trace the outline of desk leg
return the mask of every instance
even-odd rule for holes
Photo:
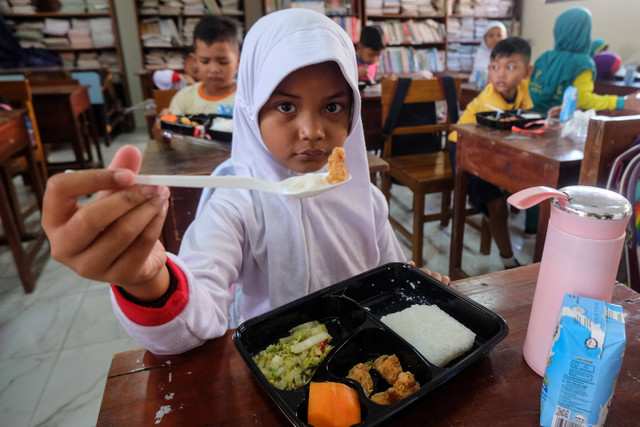
[[[22,246],[22,242],[15,215],[13,214],[9,198],[5,190],[5,183],[0,184],[0,215],[7,240],[15,260],[18,273],[26,293],[31,293],[35,288],[35,278],[29,266],[30,262],[26,253]],[[0,173],[0,177],[4,182],[4,177]]]
[[[88,120],[89,127],[88,132],[90,139],[93,139],[96,149],[99,167],[104,167],[104,163],[101,151],[100,144],[99,134],[97,129],[97,125],[94,114],[92,109],[90,109],[85,111],[85,115]],[[89,154],[91,151],[90,143],[88,144]]]
[[[542,256],[548,225],[550,213],[550,200],[546,200],[540,203],[540,212],[537,232],[535,246],[534,251],[533,262],[535,263],[540,261]]]
[[[464,228],[465,220],[466,192],[467,180],[466,173],[458,166],[456,170],[454,196],[453,220],[451,237],[449,275],[453,281],[455,280],[467,277],[461,268]]]

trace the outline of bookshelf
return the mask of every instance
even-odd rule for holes
[[[138,32],[144,67],[138,74],[150,73],[155,70],[168,68],[178,70],[183,68],[184,53],[192,44],[193,29],[202,17],[208,14],[222,15],[238,20],[242,33],[246,32],[246,20],[242,0],[184,0],[179,1],[161,0],[136,0],[136,9],[138,25]]]
[[[362,25],[379,25],[383,31],[387,48],[381,59],[379,71],[383,73],[412,73],[421,71],[467,73],[472,69],[473,56],[482,36],[475,33],[489,20],[499,20],[506,24],[508,35],[519,35],[522,4],[522,0],[299,0],[295,6],[307,7],[324,12],[335,20],[335,15],[330,6],[336,2],[348,5],[347,11],[340,15],[357,23],[350,28],[343,26],[356,44]],[[263,0],[263,14],[284,8],[292,7],[296,0]]]
[[[126,79],[119,30],[115,15],[115,0],[61,0],[61,9],[55,12],[37,12],[35,0],[0,0],[0,11],[23,48],[45,48],[58,53],[62,60],[62,67],[71,72],[96,71],[104,98],[106,132],[110,134],[130,129],[133,125],[131,118],[123,114],[124,106],[130,105],[130,95]],[[109,92],[109,100],[106,99],[105,91]]]
[[[0,1],[0,11],[24,48],[33,47],[45,48],[57,52],[61,57],[64,69],[77,70],[106,68],[120,79],[122,75],[123,62],[120,50],[119,35],[115,17],[113,0],[81,0],[73,2],[63,1],[61,10],[57,12],[37,12],[31,2],[27,1],[9,3]]]

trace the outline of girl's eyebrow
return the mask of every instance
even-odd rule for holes
[[[281,96],[288,97],[296,99],[300,99],[302,97],[301,95],[297,95],[291,94],[279,89],[275,89],[273,93],[272,92],[272,96]],[[334,99],[346,96],[349,96],[349,91],[343,90],[328,96],[327,95],[326,99]]]

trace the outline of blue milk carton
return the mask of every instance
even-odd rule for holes
[[[565,90],[563,94],[563,100],[561,110],[559,117],[560,121],[564,123],[573,117],[577,107],[577,103],[578,89],[570,85]]]
[[[541,426],[554,427],[603,426],[612,397],[616,380],[621,367],[626,343],[624,317],[620,306],[588,298],[565,294],[544,377],[541,396]]]

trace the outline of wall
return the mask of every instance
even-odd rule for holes
[[[125,72],[125,78],[127,82],[132,106],[142,102],[142,91],[139,77],[135,73],[142,69],[142,60],[140,46],[138,38],[136,15],[135,6],[137,2],[129,0],[114,0],[115,6],[116,18],[119,30],[120,40]],[[134,117],[136,128],[146,128],[146,122],[144,116],[144,110],[135,110]]]
[[[523,4],[522,17],[522,36],[532,43],[532,59],[536,59],[545,51],[554,47],[553,28],[557,16],[569,8],[581,6],[591,10],[593,22],[592,31],[592,38],[602,38],[609,43],[609,50],[621,56],[623,62],[634,59],[640,65],[640,44],[638,28],[640,15],[640,0],[597,0],[575,1],[563,1],[548,3],[543,0],[522,0]]]

